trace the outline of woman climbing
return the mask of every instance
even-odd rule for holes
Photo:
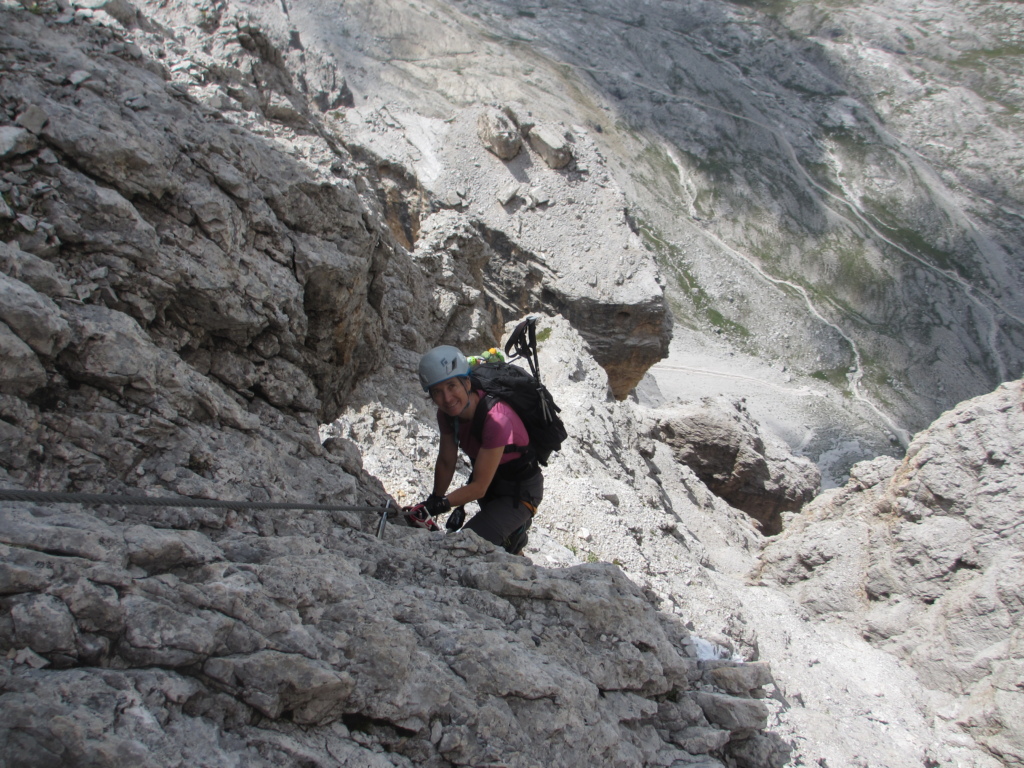
[[[487,540],[515,554],[520,554],[527,541],[527,532],[543,494],[543,477],[526,428],[521,418],[509,404],[472,384],[468,359],[455,346],[438,346],[424,355],[419,364],[419,381],[437,408],[440,439],[432,492],[424,502],[406,509],[406,518],[410,525],[438,530],[434,517],[457,508],[446,523],[448,530],[458,530],[464,519],[463,505],[479,501],[480,510],[465,526]],[[459,447],[469,458],[473,469],[467,484],[448,493],[455,471]]]

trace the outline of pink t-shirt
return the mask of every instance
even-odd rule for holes
[[[525,446],[529,444],[529,436],[521,419],[509,405],[500,400],[495,402],[489,410],[483,424],[482,441],[478,441],[471,431],[472,419],[459,419],[459,445],[474,463],[481,448],[494,448],[509,445]],[[452,422],[450,418],[438,411],[437,416],[441,434],[453,434]],[[500,463],[504,464],[522,456],[519,452],[504,453]],[[481,390],[477,392],[483,397],[485,393]]]

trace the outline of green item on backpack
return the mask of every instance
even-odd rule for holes
[[[472,368],[485,363],[492,362],[504,362],[505,359],[502,353],[496,348],[492,348],[478,355],[468,357],[467,359],[470,366]]]

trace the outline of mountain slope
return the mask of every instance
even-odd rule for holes
[[[600,88],[518,41],[523,69],[508,65],[493,94],[529,84],[531,101],[509,111],[571,145],[576,165],[552,169],[533,144],[508,163],[482,148],[476,120],[489,107],[445,100],[493,92],[465,74],[547,14],[591,6],[363,6],[371,32],[350,27],[351,83],[314,33],[361,16],[342,13],[300,30],[288,19],[315,6],[178,4],[1,9],[0,158],[0,478],[4,487],[134,495],[90,508],[21,501],[0,505],[0,740],[14,763],[425,764],[696,764],[710,768],[796,764],[987,767],[1015,753],[1017,560],[993,549],[1013,529],[1018,483],[1019,383],[943,418],[901,464],[888,457],[854,469],[851,482],[788,519],[779,540],[765,539],[744,514],[717,497],[658,435],[665,413],[649,380],[623,400],[668,339],[661,284],[643,243],[676,254],[635,201],[660,189],[655,147],[680,166],[683,152],[625,122],[609,122]],[[476,351],[500,339],[507,319],[543,309],[543,377],[565,409],[571,437],[547,470],[547,488],[528,561],[510,558],[468,534],[449,537],[390,525],[374,536],[384,499],[419,500],[428,483],[436,441],[434,417],[415,380],[418,354],[443,339]],[[884,446],[889,424],[851,392],[850,405],[824,380],[850,371],[785,369],[729,347],[744,334],[727,309],[742,280],[711,260],[712,284],[679,299],[680,338],[734,361],[733,381],[772,403],[784,388],[868,422]],[[748,330],[782,343],[820,330],[829,353],[857,340],[843,324],[814,315],[818,295],[771,281],[751,266],[751,281],[766,294],[764,324]],[[671,8],[713,37],[738,35],[735,56],[749,56],[776,21],[724,6],[646,5],[644,17],[615,13],[592,27],[672,32],[661,12]],[[364,77],[379,77],[399,103],[370,105]],[[340,506],[337,510],[254,509],[266,501]],[[455,77],[423,48],[429,41],[460,63]],[[591,103],[600,123],[572,118],[572,100]],[[182,505],[205,498],[239,503],[229,510]],[[649,64],[649,38],[623,36]],[[127,503],[144,497],[172,497],[154,509]],[[403,55],[370,71],[379,50]],[[865,585],[844,578],[868,562]],[[579,26],[562,25],[564,40],[579,40]],[[736,199],[754,214],[764,198]],[[739,400],[725,412],[755,413]],[[747,432],[748,447],[769,441]]]
[[[717,332],[734,349],[849,395],[840,430],[809,447],[819,454],[829,449],[837,432],[865,432],[865,455],[888,450],[889,435],[903,442],[945,408],[1019,374],[1024,363],[1019,122],[1013,76],[1019,66],[1017,5],[974,3],[901,10],[880,5],[791,3],[637,2],[496,3],[472,1],[405,4],[346,2],[340,7],[303,2],[277,21],[342,61],[358,108],[383,106],[446,120],[483,101],[518,103],[536,119],[586,127],[625,195],[630,221],[662,265],[677,324],[699,336]],[[552,247],[585,264],[590,258],[563,237]],[[587,221],[597,242],[603,237],[601,220]],[[556,208],[551,215],[565,233],[572,228]]]

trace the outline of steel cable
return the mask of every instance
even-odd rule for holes
[[[376,537],[382,540],[391,504],[390,500],[383,507],[312,504],[297,502],[258,502],[211,500],[206,499],[134,496],[118,494],[66,493],[13,489],[0,489],[0,501],[14,501],[48,503],[102,504],[131,506],[163,507],[190,507],[240,510],[244,509],[267,510],[300,510],[380,513],[380,518],[376,531]]]
[[[197,507],[229,509],[258,509],[262,510],[283,509],[380,513],[390,506],[347,506],[324,504],[312,504],[301,502],[263,502],[211,500],[191,498],[133,496],[119,494],[69,493],[11,489],[0,489],[0,501],[17,501],[51,503],[106,504],[116,505],[141,506]]]

